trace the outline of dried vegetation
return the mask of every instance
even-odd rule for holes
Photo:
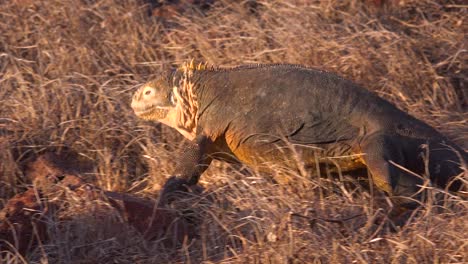
[[[74,162],[76,172],[103,190],[126,192],[140,197],[155,198],[161,183],[169,175],[177,158],[175,152],[185,143],[175,130],[136,120],[129,107],[130,96],[136,86],[160,72],[164,66],[194,58],[218,65],[288,62],[318,67],[337,72],[380,94],[400,107],[434,126],[464,147],[468,147],[467,32],[468,7],[461,1],[452,0],[324,1],[302,0],[188,1],[47,0],[13,0],[0,2],[0,209],[14,196],[26,190],[32,184],[26,175],[26,164],[45,151],[63,155],[77,153]],[[211,263],[468,263],[468,240],[467,203],[459,197],[447,195],[443,205],[425,204],[403,228],[392,229],[385,216],[388,206],[345,174],[345,183],[315,178],[278,168],[279,173],[292,179],[289,184],[275,184],[263,175],[217,162],[201,180],[205,194],[184,199],[176,207],[185,209],[183,216],[196,226],[195,234],[176,241],[169,247],[160,240],[146,240],[144,236],[113,216],[105,219],[90,206],[75,199],[67,199],[59,217],[48,214],[37,218],[46,223],[43,227],[47,237],[22,255],[8,246],[1,256],[3,263],[162,263],[166,262]],[[122,225],[114,229],[110,223]]]

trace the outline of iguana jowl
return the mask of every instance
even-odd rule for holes
[[[375,94],[353,83],[334,74],[296,65],[283,64],[243,66],[223,69],[211,68],[200,65],[196,66],[191,63],[145,84],[133,96],[132,107],[139,118],[161,122],[176,129],[193,143],[183,153],[172,178],[164,186],[162,196],[177,190],[182,190],[184,185],[196,184],[200,176],[213,159],[238,160],[248,165],[261,168],[276,163],[294,167],[296,163],[291,159],[292,151],[307,165],[313,165],[317,162],[331,162],[326,157],[342,157],[333,160],[333,164],[338,165],[344,171],[367,167],[376,186],[387,193],[397,204],[414,206],[402,197],[420,198],[418,193],[425,180],[414,175],[425,175],[428,171],[431,183],[454,191],[461,188],[462,182],[454,177],[465,173],[462,167],[468,159],[466,152],[425,123],[409,115]]]

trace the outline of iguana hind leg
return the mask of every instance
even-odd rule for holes
[[[462,177],[466,177],[466,172],[463,168],[467,166],[465,161],[468,161],[468,156],[465,151],[457,147],[453,144],[448,144],[444,142],[431,142],[425,150],[428,156],[428,169],[431,173],[430,174],[431,181],[436,185],[442,188],[448,187],[448,190],[456,192],[464,189]]]
[[[381,190],[385,191],[396,205],[411,208],[416,208],[418,204],[417,200],[421,200],[421,194],[420,189],[424,182],[422,178],[409,172],[401,168],[408,164],[403,153],[405,147],[413,147],[411,146],[401,146],[403,141],[399,141],[394,135],[374,134],[369,137],[361,143],[361,150],[364,154],[363,159],[369,171],[374,184]],[[417,155],[411,158],[418,159]]]

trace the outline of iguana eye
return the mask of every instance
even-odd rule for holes
[[[143,91],[143,94],[146,96],[151,95],[152,91],[152,88],[150,86],[146,86]]]

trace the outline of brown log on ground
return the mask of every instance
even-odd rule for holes
[[[46,239],[46,222],[45,222],[50,205],[41,201],[42,195],[37,191],[33,189],[30,189],[23,193],[18,194],[11,198],[0,212],[0,250],[4,250],[15,251],[15,249],[22,254],[26,252],[34,246],[39,241]]]
[[[116,209],[123,220],[140,232],[148,239],[160,239],[168,246],[180,245],[187,234],[190,238],[194,233],[190,233],[189,222],[180,214],[176,210],[155,208],[155,202],[129,194],[102,190],[94,185],[87,183],[80,177],[74,174],[74,168],[67,167],[70,163],[60,159],[59,154],[47,153],[40,156],[34,161],[27,165],[26,175],[33,183],[35,187],[13,197],[0,212],[0,236],[4,241],[0,243],[0,248],[11,250],[7,245],[8,243],[14,246],[23,255],[39,241],[47,240],[46,231],[47,226],[44,218],[47,213],[66,209],[62,207],[70,204],[63,201],[70,195],[64,195],[64,190],[83,200],[94,201],[98,200],[106,202]],[[57,210],[47,210],[53,205]],[[65,221],[67,219],[57,219]]]
[[[186,219],[174,209],[163,209],[155,207],[155,202],[144,199],[123,193],[113,192],[104,192],[104,193],[111,205],[115,208],[117,208],[121,215],[128,223],[144,235],[146,239],[167,239],[167,246],[171,243],[179,243],[183,241],[184,236],[188,235],[189,237],[194,235],[188,225],[190,225]]]
[[[73,190],[85,183],[77,174],[76,171],[79,171],[79,168],[73,168],[73,161],[69,160],[69,157],[63,157],[57,154],[48,152],[40,156],[35,160],[29,163],[26,167],[26,175],[31,181],[36,188],[47,192],[51,187],[55,187],[56,183],[60,182],[64,184],[63,180],[68,176],[75,180],[68,179],[66,182],[67,187]]]

